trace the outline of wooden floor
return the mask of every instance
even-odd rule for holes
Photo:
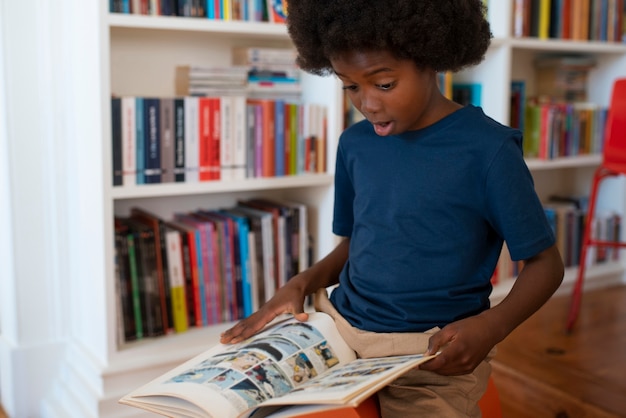
[[[569,304],[569,295],[554,297],[533,316],[519,327],[500,344],[493,365],[494,380],[500,394],[505,418],[593,418],[626,417],[626,285],[584,292],[580,316],[575,329],[569,336],[565,332],[565,321]]]

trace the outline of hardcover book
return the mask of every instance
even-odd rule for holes
[[[214,417],[225,418],[287,416],[291,417],[318,411],[357,406],[403,373],[433,357],[420,354],[366,359],[359,359],[340,336],[332,319],[327,314],[316,312],[310,314],[308,322],[301,322],[294,319],[281,319],[246,341],[233,345],[218,345],[184,363],[120,399],[121,403],[171,417]]]

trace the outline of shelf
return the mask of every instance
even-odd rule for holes
[[[267,178],[258,178],[235,181],[213,181],[193,183],[176,183],[140,185],[121,187],[115,186],[111,188],[111,197],[116,200],[158,197],[193,195],[225,193],[248,191],[272,190],[279,189],[329,186],[333,184],[333,176],[329,174],[303,174],[304,175]]]
[[[186,17],[166,16],[135,15],[111,13],[108,17],[107,23],[110,28],[146,29],[157,30],[188,31],[221,34],[226,34],[230,36],[240,35],[246,37],[250,36],[268,38],[287,39],[286,25],[263,22],[228,21]]]
[[[620,262],[611,262],[589,266],[586,271],[585,277],[584,288],[590,288],[605,287],[614,283],[623,283],[621,278],[624,274],[625,268]],[[492,306],[494,306],[503,300],[510,291],[516,279],[512,278],[499,283],[495,286],[490,298]],[[563,281],[561,285],[555,294],[561,294],[571,292],[576,279],[578,267],[571,267],[566,269]]]
[[[600,154],[594,154],[592,155],[584,155],[573,157],[562,157],[549,160],[538,159],[536,158],[526,160],[527,166],[533,171],[563,169],[561,168],[593,167],[597,166],[601,163],[602,157]]]
[[[499,44],[503,44],[508,43],[512,48],[540,51],[552,51],[561,53],[568,52],[589,53],[622,54],[626,53],[626,44],[613,42],[585,41],[579,41],[563,39],[548,39],[526,38],[513,38],[506,40],[500,40]]]

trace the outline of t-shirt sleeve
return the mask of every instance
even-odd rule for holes
[[[353,223],[353,203],[355,194],[352,182],[348,174],[344,153],[341,146],[338,146],[335,171],[335,195],[334,202],[333,233],[339,236],[349,237],[352,233]]]
[[[532,176],[524,160],[521,145],[521,136],[513,135],[504,141],[489,167],[486,178],[486,205],[490,222],[506,242],[509,251],[513,260],[522,260],[530,258],[550,247],[555,243],[555,237],[546,217],[543,207],[536,193]]]

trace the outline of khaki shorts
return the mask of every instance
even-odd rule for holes
[[[485,392],[491,371],[489,361],[495,353],[495,348],[487,358],[470,374],[458,376],[444,376],[428,371],[414,369],[406,373],[378,392],[381,409],[382,418],[434,417],[438,418],[469,417],[480,417],[481,413],[477,403]],[[341,335],[359,357],[364,358],[423,353],[427,350],[429,337],[440,329],[434,328],[423,333],[378,333],[360,330],[354,327],[338,313],[328,298],[327,289],[320,289],[315,296],[315,309],[329,314],[334,320]]]

